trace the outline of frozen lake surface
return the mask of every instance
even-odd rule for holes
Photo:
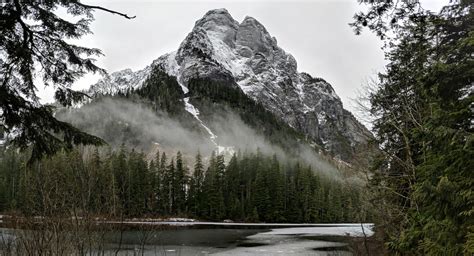
[[[203,222],[181,223],[168,223],[178,228],[174,230],[148,231],[126,231],[122,235],[121,255],[160,255],[172,256],[177,255],[237,255],[252,256],[257,255],[261,256],[268,255],[352,255],[347,249],[347,245],[344,241],[347,236],[357,237],[373,235],[372,224],[298,224],[225,223]],[[119,247],[116,243],[111,243],[108,249],[111,253]],[[146,235],[147,239],[145,246],[141,242]],[[117,240],[116,233],[110,240]]]
[[[282,255],[351,255],[346,242],[349,237],[360,237],[373,235],[373,224],[283,224],[261,223],[228,223],[184,221],[126,221],[117,226],[117,231],[111,231],[104,234],[106,243],[100,255],[118,255],[177,256],[200,255],[236,255],[251,256]],[[3,240],[14,239],[14,229],[1,229],[0,236]],[[120,231],[120,227],[124,227],[124,231]]]

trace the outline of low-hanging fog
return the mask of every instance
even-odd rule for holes
[[[204,156],[209,156],[216,148],[209,135],[191,114],[187,115],[179,121],[170,117],[165,113],[153,110],[146,104],[123,99],[111,98],[104,98],[90,104],[86,104],[80,108],[64,109],[58,112],[57,117],[103,139],[113,147],[117,147],[123,144],[131,148],[142,150],[151,157],[158,150],[171,154],[181,151],[189,165],[193,165],[193,159],[198,151]],[[234,151],[251,152],[259,151],[266,155],[276,154],[278,158],[290,162],[297,158],[312,166],[313,169],[331,177],[339,178],[339,171],[316,153],[309,145],[301,143],[291,156],[280,147],[271,143],[262,135],[244,123],[238,115],[229,110],[213,111],[212,115],[204,120],[205,125],[210,128],[217,137],[216,141],[220,146],[231,147]],[[226,155],[227,161],[231,155]]]

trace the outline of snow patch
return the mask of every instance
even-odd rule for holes
[[[207,31],[207,35],[212,45],[213,49],[213,58],[217,61],[224,66],[224,68],[231,72],[234,77],[238,77],[242,73],[245,68],[245,63],[246,59],[237,55],[234,49],[228,46],[222,39],[222,33],[214,31]]]
[[[374,232],[373,231],[373,224],[364,224],[362,225],[358,224],[354,224],[356,225],[344,226],[320,227],[301,227],[291,228],[273,229],[268,232],[260,234],[263,235],[290,235],[311,236],[328,235],[341,236],[345,236],[360,237],[365,235],[368,236],[372,236]]]
[[[326,113],[324,111],[322,111],[318,113],[317,114],[318,123],[321,125],[324,125],[326,123],[327,119]]]
[[[216,141],[217,137],[208,126],[206,126],[199,116],[199,110],[193,105],[189,102],[189,97],[184,97],[183,100],[185,104],[185,110],[193,116],[206,131],[210,136],[210,139],[216,148],[218,154],[234,154],[235,151],[233,147],[227,147],[219,145]],[[179,66],[172,66],[173,69],[176,70],[177,78],[178,83],[182,90],[184,94],[188,94],[189,90],[181,81],[180,77],[179,76]]]
[[[180,67],[178,63],[177,62],[176,57],[177,51],[173,51],[173,52],[166,54],[164,58],[166,58],[166,60],[163,67],[164,68],[166,73],[169,75],[177,77],[179,76],[179,71]],[[187,89],[185,86],[184,89],[185,87],[187,91]]]
[[[474,83],[470,83],[472,84],[468,87],[460,90],[461,94],[461,97],[460,95],[459,100],[462,100],[468,97],[473,94],[474,94]]]
[[[304,85],[302,83],[298,83],[296,86],[297,91],[295,92],[297,92],[301,102],[302,100],[303,102],[305,94],[304,91]]]
[[[189,97],[187,97],[183,99],[185,103],[185,110],[194,116],[194,117],[207,132],[210,135],[210,139],[215,146],[218,147],[218,145],[216,142],[217,136],[212,132],[210,128],[205,125],[203,121],[199,118],[199,110],[193,105],[189,102]]]
[[[166,219],[166,221],[173,222],[196,222],[196,220],[195,219],[185,218],[170,218]]]

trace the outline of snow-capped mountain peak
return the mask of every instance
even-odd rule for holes
[[[320,78],[314,78],[306,73],[298,73],[297,68],[297,63],[294,57],[279,47],[277,41],[257,19],[248,16],[240,23],[234,19],[226,9],[215,9],[207,12],[195,25],[176,51],[162,56],[157,59],[149,66],[142,70],[135,72],[128,70],[116,72],[91,87],[92,94],[108,93],[129,88],[138,88],[151,71],[151,66],[156,66],[168,74],[176,77],[185,89],[189,80],[197,76],[218,81],[225,81],[239,88],[250,97],[261,104],[275,115],[283,120],[290,126],[318,142],[326,149],[343,159],[349,159],[358,144],[366,142],[370,134],[348,111],[343,108],[341,101],[330,84]]]

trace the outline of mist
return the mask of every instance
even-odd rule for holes
[[[311,148],[307,143],[302,143],[298,144],[297,148],[292,148],[292,155],[286,151],[281,147],[273,144],[262,135],[259,134],[256,130],[245,124],[243,120],[235,113],[229,109],[225,109],[220,111],[215,111],[210,121],[210,125],[218,136],[218,142],[224,145],[232,145],[238,149],[252,152],[256,152],[258,150],[265,155],[272,155],[274,154],[280,159],[287,163],[291,163],[295,161],[301,161],[311,166],[315,171],[334,177],[339,177],[340,172],[333,165],[329,163],[318,154],[315,149]]]
[[[189,167],[193,164],[196,153],[200,152],[206,159],[216,147],[212,142],[209,135],[190,114],[179,118],[172,118],[166,113],[153,110],[149,105],[128,100],[113,98],[103,98],[78,108],[64,109],[58,112],[57,117],[62,120],[68,122],[85,131],[102,138],[115,149],[124,143],[126,147],[144,151],[151,159],[158,150],[173,155],[179,150],[182,154]],[[273,144],[257,131],[249,126],[235,113],[228,109],[221,109],[214,112],[203,121],[217,136],[216,141],[219,145],[233,149],[225,155],[228,161],[232,152],[255,152],[259,151],[265,155],[270,156],[274,154],[282,161],[290,164],[297,160],[301,161],[311,166],[313,170],[330,177],[340,179],[340,171],[321,157],[315,150],[305,143],[301,143],[297,148],[292,149],[292,154],[287,153],[282,147]]]

